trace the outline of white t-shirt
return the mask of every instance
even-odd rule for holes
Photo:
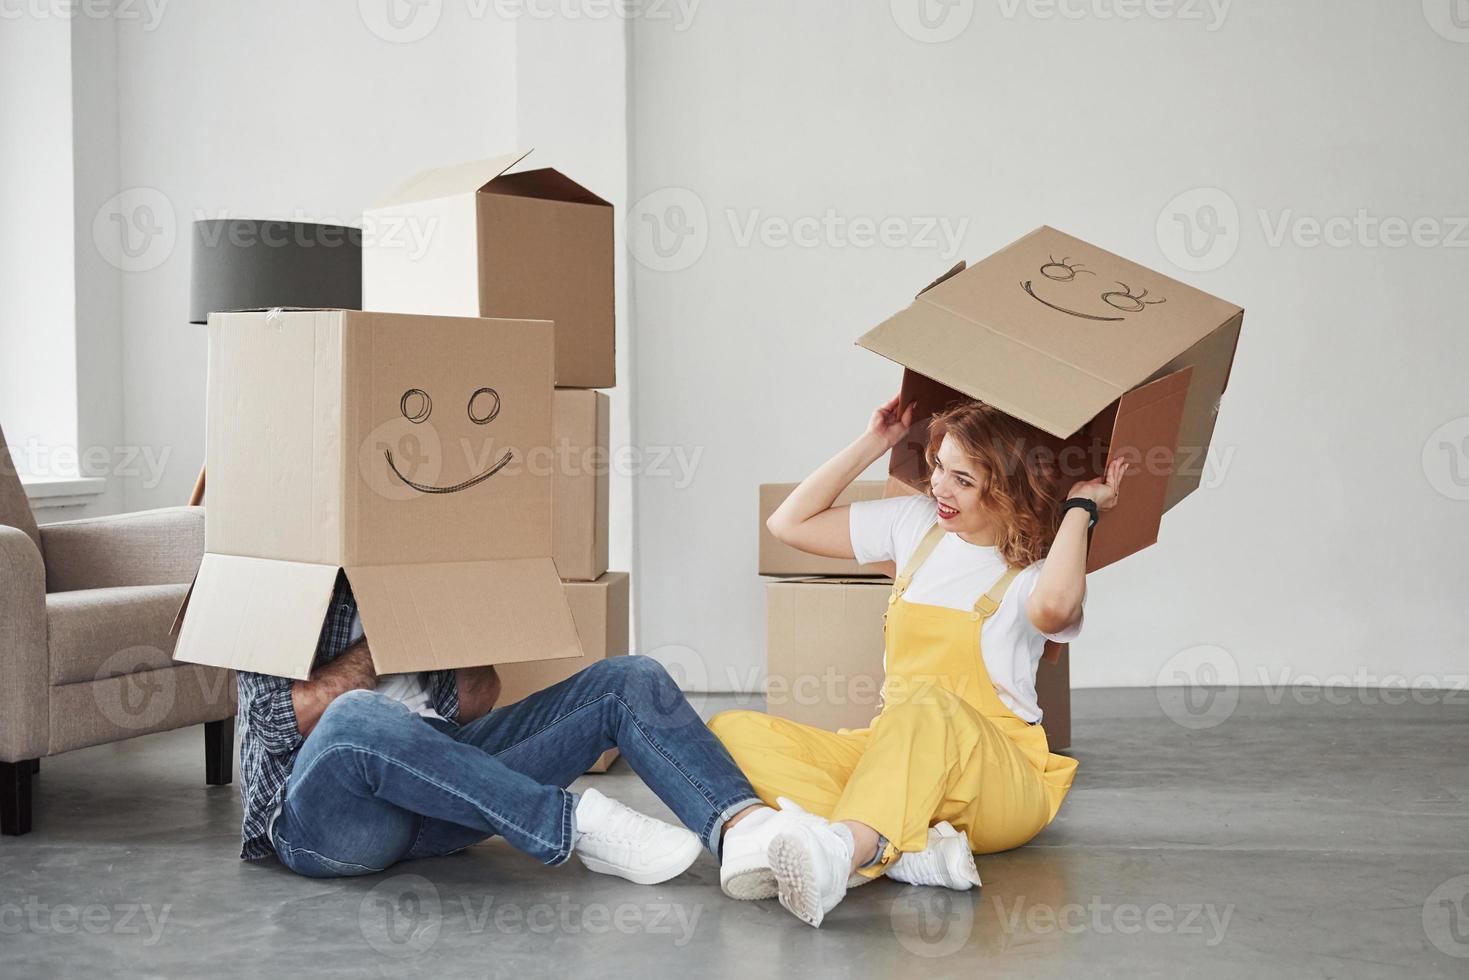
[[[1035,692],[1035,675],[1047,639],[1070,643],[1081,633],[1081,620],[1058,634],[1042,634],[1030,621],[1024,608],[1044,564],[1043,559],[1022,570],[1011,583],[998,609],[983,625],[981,639],[985,667],[1002,702],[1024,720],[1032,722],[1042,719]],[[1007,567],[997,547],[972,545],[953,533],[946,533],[914,576],[903,598],[908,601],[971,611],[980,597],[1005,573]],[[937,502],[929,495],[906,495],[886,499],[854,502],[849,509],[849,530],[854,553],[859,564],[895,560],[899,573],[937,519]]]

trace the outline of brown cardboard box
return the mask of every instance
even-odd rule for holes
[[[555,383],[561,387],[603,388],[615,386],[613,209],[610,204],[552,168],[510,172],[530,151],[425,171],[408,180],[364,212],[363,305],[369,310],[472,316],[547,319],[556,323]]]
[[[884,569],[874,565],[863,566],[851,559],[842,559],[811,555],[781,543],[766,527],[766,521],[796,487],[796,483],[762,484],[759,488],[759,574],[774,576],[803,576],[826,575],[857,576],[887,574]],[[859,480],[854,482],[836,498],[835,505],[845,505],[857,501],[874,500],[891,494],[884,494],[885,482]]]
[[[553,401],[553,457],[556,473],[553,483],[553,557],[562,580],[590,581],[598,579],[608,568],[610,400],[604,393],[585,389],[556,389]]]
[[[565,582],[564,587],[584,653],[581,658],[531,663],[508,664],[497,668],[502,684],[499,706],[514,704],[529,695],[571,677],[595,661],[629,653],[629,574],[625,572],[607,572],[594,582]],[[615,748],[604,753],[588,771],[604,772],[618,755]]]
[[[914,487],[924,487],[928,475],[923,450],[931,416],[964,396],[978,398],[1033,426],[1037,444],[1056,454],[1071,480],[1099,475],[1107,460],[1121,454],[1133,461],[1119,505],[1095,528],[1087,560],[1091,571],[1155,543],[1162,514],[1198,486],[1244,314],[1241,308],[1048,227],[1042,227],[971,267],[958,266],[922,292],[911,305],[862,336],[857,343],[905,366],[901,398],[919,402],[912,430],[890,455],[890,474]]]
[[[352,585],[378,674],[582,655],[575,627],[552,559],[551,470],[525,465],[528,454],[551,444],[553,336],[548,322],[347,312],[279,311],[211,315],[208,385],[206,555],[179,617],[176,660],[306,679],[338,571],[343,569]]]
[[[883,672],[883,618],[892,584],[884,580],[849,578],[776,580],[767,583],[767,710],[770,714],[830,730],[867,727],[878,708]],[[1053,751],[1070,745],[1070,698],[1065,645],[1047,644],[1059,658],[1057,664],[1043,658],[1037,677],[1037,693],[1047,735]]]

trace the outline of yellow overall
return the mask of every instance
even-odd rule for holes
[[[890,842],[879,862],[862,873],[876,876],[899,852],[923,850],[929,826],[945,820],[967,833],[974,852],[991,854],[1027,843],[1054,818],[1073,780],[1077,761],[1050,753],[1043,727],[1024,722],[1001,701],[986,670],[980,646],[982,624],[996,611],[1019,569],[1011,569],[976,602],[973,611],[910,602],[902,597],[913,576],[946,532],[935,524],[895,580],[884,623],[886,664],[881,711],[867,729],[831,732],[753,711],[728,711],[715,716],[709,724],[768,805],[781,795],[830,820],[855,820],[874,828]]]

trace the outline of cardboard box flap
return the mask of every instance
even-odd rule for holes
[[[480,160],[466,162],[422,171],[393,190],[372,205],[372,209],[388,208],[462,194],[470,194],[479,190],[529,155],[532,150],[528,149]]]
[[[502,175],[482,188],[486,193],[503,194],[580,204],[611,207],[610,203],[583,186],[550,167],[534,170]]]
[[[1119,502],[1096,525],[1088,550],[1088,572],[1117,561],[1156,542],[1173,468],[1173,454],[1193,372],[1190,366],[1127,393],[1119,400],[1112,423],[1107,460],[1123,455],[1132,464],[1123,480]]]
[[[338,571],[335,566],[206,553],[187,599],[173,656],[174,660],[301,679],[308,677]]]
[[[353,566],[346,569],[358,606],[378,674],[583,656],[564,591],[550,557],[474,562]]]
[[[948,310],[920,301],[869,331],[857,343],[950,388],[986,402],[1057,437],[1067,438],[1119,397],[1125,389]]]
[[[915,298],[922,295],[937,286],[946,281],[955,275],[965,270],[967,263],[965,260],[960,260],[946,272],[919,291]]]

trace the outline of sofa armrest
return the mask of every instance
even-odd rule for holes
[[[48,592],[136,585],[185,584],[192,582],[202,559],[204,547],[204,509],[200,507],[175,507],[90,519],[42,525],[40,529]]]
[[[45,573],[41,557],[31,538],[22,530],[0,525],[0,760],[13,762],[46,755],[49,742],[49,661],[45,599]]]

